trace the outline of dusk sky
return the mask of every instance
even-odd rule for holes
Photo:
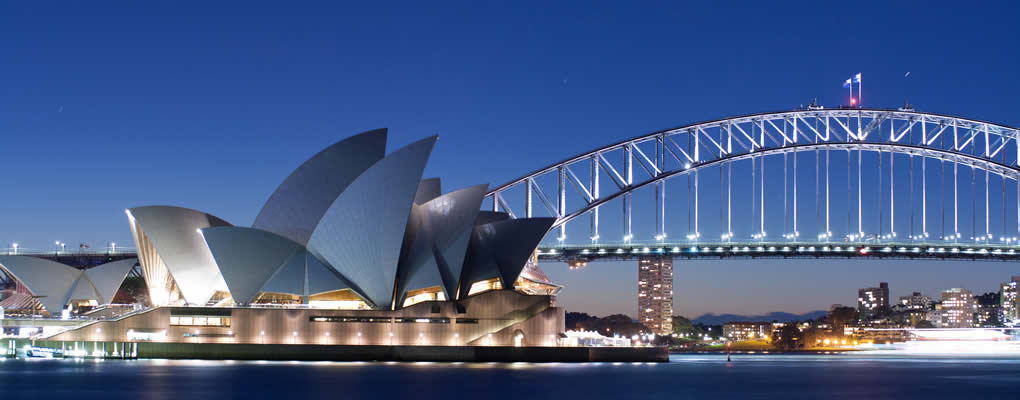
[[[578,3],[379,2],[214,2],[37,3],[8,1],[0,5],[0,178],[5,182],[0,201],[0,248],[17,241],[23,248],[52,249],[54,241],[103,247],[109,242],[132,243],[124,208],[163,203],[202,210],[238,225],[250,225],[272,191],[295,167],[324,147],[355,133],[382,127],[390,128],[389,151],[428,135],[440,135],[425,176],[440,176],[446,191],[480,183],[495,186],[562,159],[640,134],[714,118],[797,108],[816,98],[821,105],[837,106],[847,101],[841,82],[858,71],[866,76],[865,106],[895,108],[907,100],[920,110],[1020,126],[1020,38],[1015,31],[1020,5],[1015,2],[817,2],[720,6],[719,2],[696,2]],[[1020,270],[1017,264],[992,262],[769,260],[675,261],[675,314],[804,312],[856,301],[856,289],[889,281],[893,297],[920,291],[933,296],[951,286],[985,293]],[[575,272],[558,263],[542,265],[551,278],[565,286],[558,303],[571,311],[636,314],[636,262],[603,262]]]

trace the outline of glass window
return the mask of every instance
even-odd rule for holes
[[[170,326],[198,326],[221,327],[230,327],[230,317],[222,316],[170,316]]]

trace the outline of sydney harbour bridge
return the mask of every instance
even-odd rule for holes
[[[580,263],[600,259],[627,259],[657,254],[679,257],[876,257],[993,260],[1016,260],[1020,230],[1020,177],[1018,129],[990,122],[910,110],[814,107],[800,110],[748,115],[697,123],[635,137],[562,160],[490,190],[485,207],[517,216],[553,216],[558,221],[539,250],[539,259]]]
[[[597,260],[638,260],[638,320],[656,333],[671,333],[674,259],[764,258],[947,259],[1017,261],[1020,257],[1020,129],[979,120],[900,109],[896,110],[810,107],[802,110],[756,114],[708,121],[643,135],[601,147],[547,166],[489,191],[486,206],[514,217],[547,216],[557,218],[553,229],[537,251],[538,260],[566,262],[572,270]]]

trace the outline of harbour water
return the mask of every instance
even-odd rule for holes
[[[1014,398],[1020,385],[1020,357],[895,355],[877,354],[814,355],[782,354],[735,355],[730,363],[724,354],[671,355],[671,363],[595,363],[569,364],[305,362],[141,360],[92,360],[0,359],[0,398],[46,399],[63,398],[88,399],[195,399],[202,398],[289,399],[387,399],[391,398],[496,399],[551,398],[573,400],[604,398],[663,399],[706,398],[859,399]]]

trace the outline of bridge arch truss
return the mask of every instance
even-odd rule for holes
[[[488,209],[525,217],[544,215],[556,217],[556,239],[567,244],[567,224],[587,216],[589,236],[579,241],[590,244],[619,242],[704,245],[737,242],[778,242],[800,243],[845,242],[929,243],[960,242],[1015,246],[1020,232],[1020,130],[995,123],[910,110],[854,109],[812,109],[749,115],[703,122],[635,137],[566,159],[494,188],[486,196]],[[633,227],[634,193],[639,190],[654,190],[654,236],[635,238]],[[607,241],[600,229],[602,210],[609,202],[622,202],[619,238]],[[689,187],[683,210],[672,210],[666,186],[685,177]],[[717,234],[710,238],[701,236],[707,217],[701,209],[707,195],[719,213]],[[667,213],[686,212],[689,222],[678,239],[669,229]],[[767,169],[775,169],[782,157],[782,184],[766,178]],[[699,188],[705,179],[718,179],[718,197]],[[833,214],[848,214],[842,232],[834,232]],[[742,185],[751,198],[734,200],[733,185]],[[806,197],[797,190],[814,190],[814,206],[799,205]],[[807,180],[798,170],[798,160],[815,173]],[[840,184],[840,202],[832,201],[832,180]],[[782,210],[782,229],[768,224]],[[744,221],[734,221],[733,208],[742,208]],[[971,201],[961,211],[961,196]],[[775,195],[774,186],[782,185],[782,195]],[[740,167],[734,184],[734,165]],[[800,232],[807,225],[816,232]],[[836,158],[843,163],[831,170]],[[844,209],[833,210],[838,202]]]

